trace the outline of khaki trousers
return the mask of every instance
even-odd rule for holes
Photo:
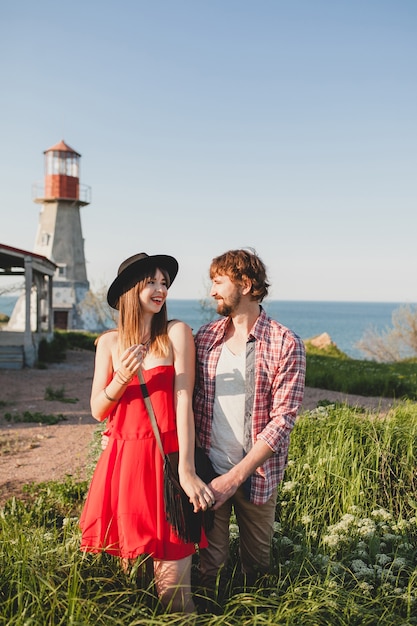
[[[271,550],[277,495],[277,490],[264,505],[256,505],[248,501],[245,497],[243,488],[241,486],[232,498],[223,504],[215,513],[214,527],[207,535],[209,546],[200,551],[200,567],[201,585],[210,587],[216,579],[219,571],[223,569],[229,558],[229,526],[231,513],[233,506],[239,530],[239,544],[242,572],[250,577],[269,572],[271,561]]]

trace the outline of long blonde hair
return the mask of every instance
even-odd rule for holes
[[[151,271],[127,291],[120,296],[118,303],[118,343],[120,355],[133,344],[144,343],[145,338],[144,333],[142,308],[139,296],[149,279],[154,277],[154,272]],[[166,302],[164,302],[160,312],[153,316],[151,324],[151,332],[149,350],[154,352],[156,356],[163,357],[169,355],[170,345],[168,335],[168,326]],[[160,269],[166,279],[168,288],[170,283],[168,274],[164,269]]]

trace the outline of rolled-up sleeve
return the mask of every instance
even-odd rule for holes
[[[257,434],[257,439],[263,440],[274,452],[278,452],[284,443],[288,442],[289,435],[295,424],[297,415],[303,400],[305,380],[306,361],[304,344],[300,338],[292,333],[288,333],[283,339],[279,362],[270,390],[270,397],[269,420],[265,427]]]

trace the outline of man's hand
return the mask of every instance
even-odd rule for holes
[[[235,494],[240,485],[240,482],[235,475],[236,473],[231,470],[223,475],[214,478],[208,485],[213,493],[216,502],[212,508],[216,510],[230,498]]]
[[[247,455],[236,465],[225,474],[215,478],[209,485],[212,490],[216,500],[216,504],[213,507],[214,510],[218,509],[225,501],[232,497],[240,486],[244,483],[246,479],[254,473],[256,469],[262,465],[265,461],[273,455],[273,451],[263,440],[258,440]]]

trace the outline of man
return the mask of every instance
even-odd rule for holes
[[[269,571],[278,482],[282,480],[287,461],[290,434],[303,398],[305,374],[305,350],[302,340],[290,330],[268,317],[260,304],[267,295],[269,286],[264,264],[253,251],[242,249],[229,251],[213,259],[210,267],[211,295],[217,302],[217,312],[223,317],[200,328],[195,337],[197,353],[197,370],[194,397],[196,432],[202,446],[209,455],[218,476],[209,485],[215,496],[215,526],[208,534],[209,547],[200,551],[200,573],[202,586],[208,590],[214,589],[217,576],[227,563],[229,550],[229,523],[233,506],[239,528],[241,565],[247,584],[252,584],[258,575]]]

